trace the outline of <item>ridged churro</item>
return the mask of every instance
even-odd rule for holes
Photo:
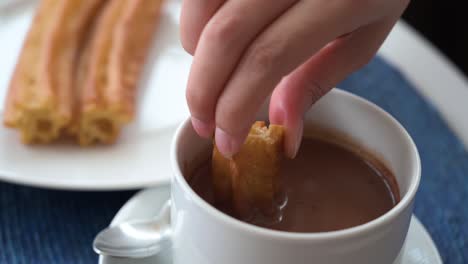
[[[79,47],[86,34],[86,29],[98,10],[105,0],[70,1],[56,0],[43,0],[40,4],[32,24],[27,35],[11,81],[7,97],[4,118],[5,125],[20,130],[23,143],[32,143],[36,142],[47,143],[57,138],[72,119],[73,96],[72,91],[76,65],[75,61]]]
[[[95,143],[113,143],[119,134],[122,126],[133,119],[135,111],[135,101],[138,81],[145,62],[145,58],[152,42],[162,2],[161,0],[110,0],[97,21],[90,40],[82,56],[80,65],[82,76],[77,80],[80,91],[80,103],[75,131],[81,145],[87,145]]]
[[[256,122],[251,128],[246,140],[239,152],[229,159],[221,155],[216,146],[213,148],[212,163],[212,173],[215,198],[217,203],[225,204],[230,203],[232,208],[239,217],[244,218],[248,218],[253,211],[256,210],[265,215],[270,215],[275,213],[276,206],[275,197],[279,194],[280,188],[279,178],[280,165],[283,155],[284,127],[276,125],[265,126],[265,122]]]

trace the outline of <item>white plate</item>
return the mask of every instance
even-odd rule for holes
[[[163,8],[158,31],[145,70],[139,90],[140,93],[137,118],[131,125],[125,128],[117,144],[113,146],[101,146],[83,149],[73,145],[25,146],[20,143],[16,132],[0,126],[0,180],[44,187],[66,189],[128,189],[146,187],[168,182],[170,177],[169,148],[170,140],[177,124],[188,116],[184,93],[186,80],[191,62],[191,58],[181,47],[178,35],[178,23],[181,0],[168,0]],[[2,107],[11,74],[35,9],[36,1],[4,1],[0,7],[0,112]]]
[[[110,225],[113,226],[126,221],[140,219],[146,219],[155,217],[164,203],[170,196],[170,189],[169,185],[163,185],[158,187],[141,191],[134,196],[121,208],[112,221]],[[419,220],[413,215],[402,257],[402,264],[443,264],[437,249],[429,234]],[[138,260],[132,259],[105,257],[99,257],[99,264],[167,264],[172,263],[170,250],[167,250],[160,255]]]
[[[19,144],[16,133],[0,126],[0,179],[24,184],[54,188],[69,189],[123,189],[138,188],[168,182],[170,173],[168,158],[168,150],[172,133],[176,124],[188,114],[184,97],[184,89],[191,59],[180,47],[178,36],[178,16],[181,0],[167,0],[162,16],[159,32],[147,66],[141,89],[141,102],[137,120],[124,131],[124,135],[116,146],[81,150],[72,146],[26,147]],[[461,74],[436,50],[404,23],[399,22],[387,39],[379,52],[383,57],[398,66],[416,86],[417,90],[434,104],[461,139],[468,147],[468,122],[465,117],[468,107],[463,101],[468,96],[468,80]],[[25,34],[30,23],[35,6],[36,0],[0,0],[0,112],[10,77]],[[431,63],[421,63],[421,58]]]

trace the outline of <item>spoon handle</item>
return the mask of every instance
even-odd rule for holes
[[[93,244],[94,250],[97,254],[117,257],[138,258],[148,257],[158,253],[170,243],[171,232],[170,223],[170,218],[171,204],[169,200],[162,208],[156,219],[146,220],[141,220],[128,222],[115,226],[106,228],[97,235]]]

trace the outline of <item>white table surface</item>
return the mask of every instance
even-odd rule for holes
[[[399,21],[379,51],[379,54],[389,62],[398,68],[414,85],[424,97],[438,109],[443,117],[465,145],[468,148],[468,78],[434,46],[420,34],[404,21]]]

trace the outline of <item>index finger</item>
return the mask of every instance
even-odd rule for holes
[[[321,1],[299,1],[259,35],[246,51],[234,71],[217,101],[215,117],[216,121],[215,140],[220,152],[227,156],[231,156],[238,151],[261,105],[283,77],[287,75],[308,59],[319,50],[339,36],[353,31],[365,23],[367,16],[356,16],[365,11],[346,8],[333,1],[325,3]],[[350,0],[349,5],[353,4]]]

